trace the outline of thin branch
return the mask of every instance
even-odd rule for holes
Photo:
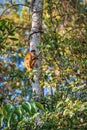
[[[14,94],[14,92],[12,88],[11,89],[11,85],[10,87],[9,84],[1,77],[0,76],[0,81],[4,83],[4,84],[11,93]]]
[[[84,27],[74,27],[76,28],[71,28],[73,29],[69,30],[60,37],[61,39],[69,33],[72,31],[73,31],[79,28],[79,29],[86,28]],[[59,41],[61,42],[62,40]]]
[[[4,10],[0,16],[0,20],[2,18],[3,14],[5,14],[7,10],[16,6],[21,6],[19,5],[24,6],[25,6],[29,8],[31,6],[29,6],[22,4],[14,4],[10,6]]]
[[[74,127],[74,129],[79,129],[83,127],[83,126],[87,126],[87,122],[85,122],[81,124]]]
[[[29,5],[19,4],[14,4],[10,6],[3,11],[0,16],[0,20],[2,18],[3,14],[5,14],[7,10],[16,6],[21,6],[19,5],[24,6],[28,8],[31,8],[31,5],[27,6]],[[39,12],[42,10],[44,10],[48,7],[41,9],[37,11],[34,11],[34,13]],[[33,13],[33,12],[32,11],[32,13]]]

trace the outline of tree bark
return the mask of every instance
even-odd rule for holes
[[[42,29],[41,31],[42,23],[42,18],[43,2],[45,0],[32,0],[31,8],[32,10],[32,24],[30,36],[29,40],[30,42],[30,51],[34,50],[36,51],[36,55],[38,55],[40,52],[38,48],[36,47],[40,44],[41,40],[41,33]],[[41,87],[40,86],[40,82],[41,72],[40,67],[41,69],[41,59],[39,55],[38,61],[37,59],[34,67],[35,72],[34,70],[35,74],[34,72],[34,82],[32,82],[32,89],[34,93],[35,91],[36,97],[35,96],[36,100],[41,100],[42,94],[43,96],[43,91]]]

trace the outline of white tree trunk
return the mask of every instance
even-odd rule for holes
[[[35,50],[37,55],[39,54],[39,51],[37,47],[40,43],[41,41],[41,33],[42,21],[42,17],[43,3],[44,0],[32,0],[32,24],[30,38],[30,51],[33,50]],[[35,64],[34,68],[35,72],[34,77],[34,82],[32,82],[32,87],[33,93],[34,91],[36,95],[36,99],[39,100],[40,100],[43,93],[42,88],[40,86],[40,79],[41,73],[40,69],[41,65],[41,61],[40,57],[39,57]]]

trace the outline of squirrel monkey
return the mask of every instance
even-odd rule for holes
[[[38,60],[38,57],[36,55],[35,50],[31,50],[31,52],[28,52],[25,57],[24,60],[24,64],[25,66],[28,70],[33,69],[34,65],[36,61],[37,58]]]

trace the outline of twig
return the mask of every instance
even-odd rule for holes
[[[14,92],[12,88],[11,89],[11,85],[10,87],[9,84],[1,77],[0,76],[0,81],[2,81],[9,91],[13,94],[14,94]]]
[[[61,39],[65,36],[70,32],[76,30],[76,29],[81,28],[81,29],[86,27],[74,27],[76,28],[71,28],[73,29],[69,30],[60,37]],[[62,40],[59,41],[61,42]]]
[[[17,6],[21,6],[19,5],[24,6],[25,6],[29,8],[29,6],[22,4],[14,4],[10,6],[4,10],[0,16],[0,20],[5,12],[6,13],[7,10],[11,8]]]

